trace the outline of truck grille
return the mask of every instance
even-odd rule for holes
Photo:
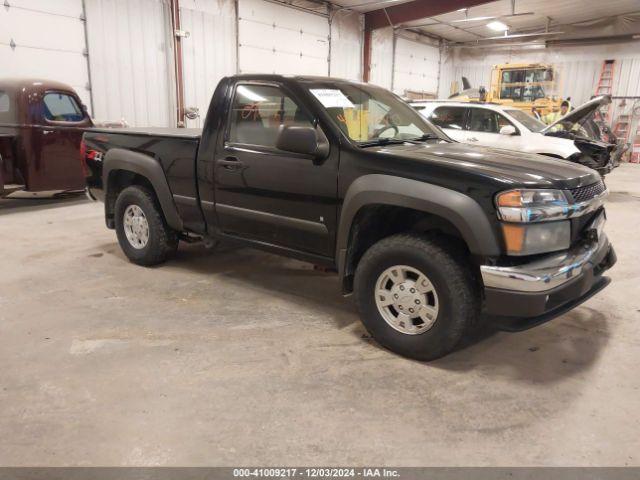
[[[606,190],[606,186],[602,180],[596,183],[586,186],[573,189],[570,190],[575,202],[581,202],[589,200],[602,193]]]

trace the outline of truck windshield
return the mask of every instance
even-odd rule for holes
[[[327,83],[312,84],[308,87],[309,91],[319,102],[339,128],[352,140],[359,144],[367,144],[378,141],[385,142],[435,139],[448,140],[445,134],[436,127],[430,124],[406,103],[390,92],[380,88],[369,86],[344,83]]]

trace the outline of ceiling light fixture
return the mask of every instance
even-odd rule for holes
[[[490,29],[496,31],[505,31],[509,30],[509,27],[504,23],[496,20],[488,23],[485,25]]]
[[[514,34],[507,34],[499,36],[487,37],[480,39],[474,41],[478,42],[490,40],[506,40],[516,38],[546,36],[557,35],[565,33],[561,31],[555,31],[553,32],[540,32],[536,33]]]

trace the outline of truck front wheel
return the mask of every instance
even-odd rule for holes
[[[410,234],[398,234],[379,241],[366,252],[357,266],[354,288],[357,305],[364,325],[373,338],[387,348],[404,356],[420,360],[434,360],[452,351],[470,325],[474,323],[479,313],[479,294],[470,267],[462,258],[463,252],[458,252],[439,238]]]
[[[136,185],[125,188],[118,196],[115,203],[115,224],[118,241],[125,254],[131,262],[145,266],[155,265],[163,262],[176,252],[178,244],[178,235],[167,224],[152,192],[143,186]]]

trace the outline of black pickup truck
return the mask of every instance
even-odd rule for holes
[[[107,228],[115,229],[121,247],[131,261],[141,265],[156,265],[175,253],[179,240],[211,242],[227,239],[338,270],[344,295],[353,293],[365,327],[379,343],[403,355],[427,361],[450,352],[481,314],[497,317],[505,328],[519,330],[546,321],[580,304],[610,282],[601,274],[615,263],[615,254],[604,232],[606,187],[597,172],[579,165],[535,155],[465,145],[453,141],[390,92],[374,86],[329,78],[244,75],[223,78],[214,92],[203,130],[161,129],[92,130],[84,134],[83,154],[89,195],[104,202]]]

